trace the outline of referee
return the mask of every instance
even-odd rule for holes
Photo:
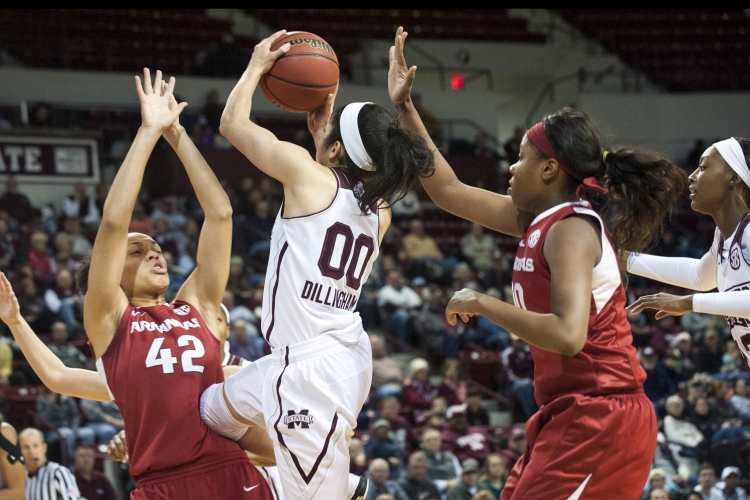
[[[59,464],[46,461],[47,445],[44,441],[44,436],[39,430],[32,428],[27,428],[20,433],[19,438],[22,453],[24,457],[27,475],[25,500],[82,500],[73,474],[65,467]]]

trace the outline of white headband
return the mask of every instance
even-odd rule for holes
[[[341,114],[339,127],[346,152],[352,160],[359,168],[369,171],[374,171],[375,167],[363,144],[359,131],[358,124],[358,115],[362,107],[373,103],[367,102],[353,103],[346,106]]]
[[[714,145],[727,164],[732,168],[748,187],[750,187],[750,169],[747,164],[742,147],[736,139],[732,138],[715,143]]]
[[[220,303],[221,310],[222,310],[226,318],[226,323],[229,325],[231,323],[230,314],[228,310],[224,304],[222,303]]]

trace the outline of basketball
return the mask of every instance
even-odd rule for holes
[[[328,43],[319,36],[306,32],[297,31],[291,32],[280,38],[272,45],[271,50],[276,50],[287,42],[292,46],[286,54],[279,58],[269,72],[263,75],[260,81],[261,90],[272,103],[281,108],[293,112],[308,112],[323,105],[328,95],[334,91],[339,80],[339,69],[337,56]]]

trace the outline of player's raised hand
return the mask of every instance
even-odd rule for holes
[[[280,57],[290,50],[291,46],[289,43],[286,43],[273,52],[271,48],[277,39],[286,34],[286,30],[280,30],[257,44],[254,49],[251,59],[248,66],[248,70],[256,70],[263,74],[269,71],[279,57]]]
[[[164,132],[164,136],[171,136],[175,138],[179,137],[179,136],[184,129],[179,121],[179,115],[177,115],[172,123]],[[173,92],[171,93],[168,105],[170,110],[175,111],[179,109],[180,104],[178,104]],[[168,90],[168,86],[167,82],[162,82],[162,93],[165,94]]]
[[[182,111],[187,105],[187,103],[179,104],[176,109],[170,109],[170,100],[172,96],[175,84],[175,78],[171,77],[166,87],[163,87],[162,72],[157,70],[154,83],[151,82],[150,72],[148,68],[144,68],[144,76],[143,83],[137,75],[135,78],[137,91],[141,106],[142,126],[146,128],[157,130],[161,133],[165,129],[172,125]]]
[[[657,320],[667,316],[680,316],[693,310],[693,295],[685,296],[680,296],[665,293],[643,296],[638,299],[625,310],[630,313],[639,313],[646,309],[653,309],[657,310],[656,317]]]
[[[417,68],[416,66],[408,67],[404,55],[404,43],[408,34],[404,31],[402,27],[399,27],[396,34],[394,46],[390,47],[389,56],[388,91],[392,102],[397,105],[404,103],[410,96]]]
[[[20,313],[20,309],[17,299],[10,283],[4,273],[0,273],[0,319],[8,325],[16,324],[23,319]]]
[[[454,293],[454,294],[446,308],[446,317],[449,323],[455,326],[457,322],[457,318],[460,317],[465,323],[469,321],[469,318],[476,313],[478,294],[476,291],[466,288]]]
[[[116,462],[127,463],[129,459],[126,443],[125,431],[122,430],[114,436],[107,446],[107,451],[109,458]]]

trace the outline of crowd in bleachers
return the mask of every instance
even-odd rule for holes
[[[463,499],[447,492],[484,485],[496,497],[510,469],[526,447],[521,423],[537,410],[533,395],[533,361],[525,342],[480,316],[452,327],[443,314],[453,291],[469,287],[512,302],[510,288],[515,242],[441,212],[415,194],[393,204],[394,221],[381,246],[380,253],[356,307],[373,342],[373,391],[361,414],[352,453],[352,472],[369,473],[381,491],[418,499],[434,485],[439,495]],[[660,442],[645,499],[657,488],[661,476],[672,499],[681,498],[698,483],[708,485],[709,463],[718,481],[732,465],[740,477],[750,477],[750,441],[744,436],[750,421],[749,373],[721,318],[689,313],[680,318],[656,320],[649,314],[630,315],[634,343],[648,375],[645,391],[653,402],[661,424]],[[73,277],[81,259],[91,251],[107,188],[76,185],[68,197],[56,204],[35,208],[12,177],[0,199],[0,270],[6,272],[19,298],[22,314],[67,367],[94,368],[82,326],[82,299],[74,290]],[[270,234],[283,194],[279,185],[268,178],[246,178],[239,182],[223,182],[234,208],[231,270],[224,301],[232,317],[230,352],[252,361],[269,352],[258,330]],[[135,207],[130,229],[152,235],[163,248],[171,282],[167,299],[171,299],[195,265],[195,256],[202,215],[196,200],[190,196],[153,198],[144,190]],[[93,404],[42,391],[33,408],[34,421],[51,445],[60,440],[59,459],[71,464],[74,443],[105,443],[123,424],[115,405]],[[711,225],[680,204],[655,248],[660,254],[698,257],[709,247]],[[7,334],[0,339],[0,383],[3,387],[34,386],[41,384]],[[629,278],[629,298],[657,290],[645,279]],[[208,124],[212,116],[212,97],[194,122]],[[497,409],[510,411],[516,426],[491,418]],[[515,144],[511,138],[497,157],[512,156]]]

